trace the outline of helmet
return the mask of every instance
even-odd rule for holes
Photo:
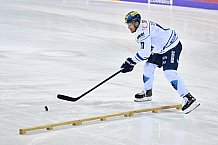
[[[132,11],[128,13],[125,17],[125,23],[127,23],[134,22],[132,23],[139,22],[140,24],[141,20],[141,17],[139,13],[135,11]]]

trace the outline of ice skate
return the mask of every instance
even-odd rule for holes
[[[151,101],[152,99],[152,90],[147,90],[146,93],[143,91],[139,93],[135,94],[135,100],[133,101],[138,102],[142,102]]]
[[[197,108],[200,104],[201,103],[197,102],[195,98],[189,93],[183,97],[182,107],[182,111],[186,112],[184,113],[186,114],[190,113],[192,111]]]

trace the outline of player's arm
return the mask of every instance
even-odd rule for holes
[[[134,62],[139,63],[139,62],[147,60],[150,56],[151,54],[151,40],[150,35],[148,35],[144,37],[139,41],[139,48],[140,46],[139,50],[132,59]]]
[[[123,63],[121,67],[123,71],[122,72],[124,73],[132,71],[135,65],[140,62],[148,59],[151,54],[151,40],[150,35],[149,35],[142,37],[139,42],[139,47],[140,47],[138,52],[137,52],[133,58],[128,57],[124,63]]]

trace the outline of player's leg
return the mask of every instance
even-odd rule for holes
[[[138,92],[135,96],[135,101],[138,102],[151,101],[152,99],[152,91],[154,76],[154,72],[157,66],[161,67],[162,62],[162,58],[161,55],[157,54],[154,54],[150,56],[148,60],[145,64],[144,66],[143,79],[143,91],[139,93]]]
[[[185,84],[182,78],[178,75],[177,70],[178,66],[179,58],[182,48],[182,46],[180,42],[176,47],[170,50],[163,54],[163,68],[165,76],[169,82],[170,82],[173,87],[182,98],[183,96],[183,103],[182,108],[183,112],[184,110],[188,111],[191,109],[193,109],[200,105],[196,100],[190,93],[187,89]],[[187,109],[188,108],[190,109]]]
[[[135,101],[138,102],[146,101],[150,101],[152,100],[151,95],[152,97],[152,89],[154,77],[154,73],[155,69],[157,66],[156,64],[151,64],[153,63],[146,62],[144,66],[143,81],[143,91],[139,93],[138,92],[135,96]]]
[[[178,74],[176,70],[166,70],[165,69],[164,74],[167,79],[171,84],[173,87],[181,97],[183,97],[189,93],[189,91],[187,89],[185,84],[183,80]]]

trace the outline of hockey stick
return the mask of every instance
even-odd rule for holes
[[[118,71],[103,81],[92,88],[78,97],[74,98],[69,96],[58,94],[57,97],[58,99],[67,100],[65,101],[70,101],[74,102],[78,100],[95,89],[103,84],[109,80],[117,75],[123,71],[121,70]]]

